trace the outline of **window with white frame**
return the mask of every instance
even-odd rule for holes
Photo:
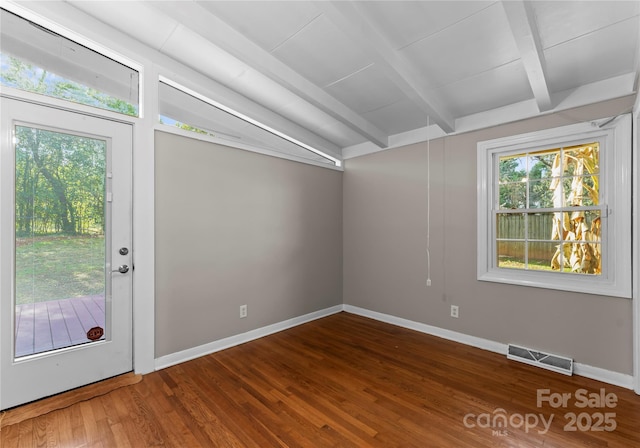
[[[585,123],[478,143],[478,279],[482,280],[621,297],[631,297],[631,120],[628,114],[602,123]]]
[[[0,87],[4,86],[116,112],[135,117],[139,116],[139,72],[135,69],[17,15],[0,8]]]
[[[341,161],[336,158],[284,134],[249,117],[227,107],[216,101],[164,77],[160,77],[158,94],[159,98],[159,119],[161,124],[193,132],[202,136],[212,137],[227,145],[234,147],[253,150],[273,155],[288,156],[300,161],[311,162],[322,165],[341,166]]]

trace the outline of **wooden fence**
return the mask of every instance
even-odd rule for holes
[[[524,239],[525,219],[524,214],[502,214],[498,216],[498,225],[497,234],[499,239]],[[544,213],[540,214],[528,214],[528,240],[550,240],[552,235],[553,223],[553,213]],[[528,252],[528,259],[533,260],[547,261],[550,263],[553,256],[556,250],[557,243],[529,241]],[[498,241],[498,254],[501,256],[520,258],[524,256],[524,248],[525,242]]]

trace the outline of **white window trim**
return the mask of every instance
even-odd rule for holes
[[[598,123],[583,123],[486,141],[477,143],[477,276],[478,280],[610,296],[631,298],[631,194],[632,186],[631,145],[631,115],[627,114],[616,118],[602,120]],[[524,152],[533,148],[556,147],[572,140],[591,141],[602,138],[606,142],[601,158],[601,179],[603,202],[608,208],[607,217],[603,216],[603,273],[597,276],[498,268],[495,262],[496,254],[493,200],[497,185],[494,180],[494,154],[517,151]]]
[[[308,151],[330,161],[338,168],[342,167],[342,162],[341,160],[296,139],[276,129],[250,117],[206,96],[167,77],[160,75],[159,82],[163,83],[180,91],[183,93],[230,114],[265,131],[275,135]],[[282,154],[276,152],[258,148],[253,145],[238,145],[226,140],[222,140],[222,144],[252,151],[284,158],[291,158],[289,157],[282,157]],[[322,164],[300,158],[294,156],[296,161],[303,161],[314,165],[323,166]]]
[[[138,102],[137,100],[138,114],[135,118],[144,118],[144,93],[145,89],[144,80],[144,64],[97,42],[64,26],[20,5],[13,2],[3,2],[1,6],[7,11],[21,18],[41,26],[45,29],[85,47],[103,56],[138,72]]]

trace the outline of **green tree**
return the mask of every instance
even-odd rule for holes
[[[526,177],[526,170],[521,166],[520,159],[510,157],[508,158],[501,158],[499,162],[499,180],[500,184],[499,191],[499,200],[500,208],[509,209],[521,208],[525,206],[526,196],[526,184],[522,184],[522,179]]]
[[[19,234],[42,233],[63,233],[69,235],[84,233],[91,229],[102,229],[104,225],[104,197],[105,141],[23,126],[16,126],[16,229]]]
[[[535,155],[530,157],[530,167],[528,176],[529,184],[529,199],[531,208],[549,208],[553,207],[553,191],[551,187],[551,180],[552,172],[551,170],[554,154]]]
[[[46,95],[121,113],[132,116],[138,116],[138,111],[136,106],[120,99],[73,81],[62,78],[46,70],[9,55],[1,54],[2,70],[0,74],[0,84],[27,91]]]

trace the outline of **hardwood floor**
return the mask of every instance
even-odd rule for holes
[[[3,428],[0,446],[123,447],[167,446],[184,447],[497,447],[640,447],[640,397],[628,390],[576,376],[568,377],[510,361],[506,357],[349,314],[342,313],[144,376],[141,382],[33,419]],[[569,394],[563,407],[561,394]],[[538,407],[538,392],[544,398]],[[586,403],[593,407],[578,407]]]

